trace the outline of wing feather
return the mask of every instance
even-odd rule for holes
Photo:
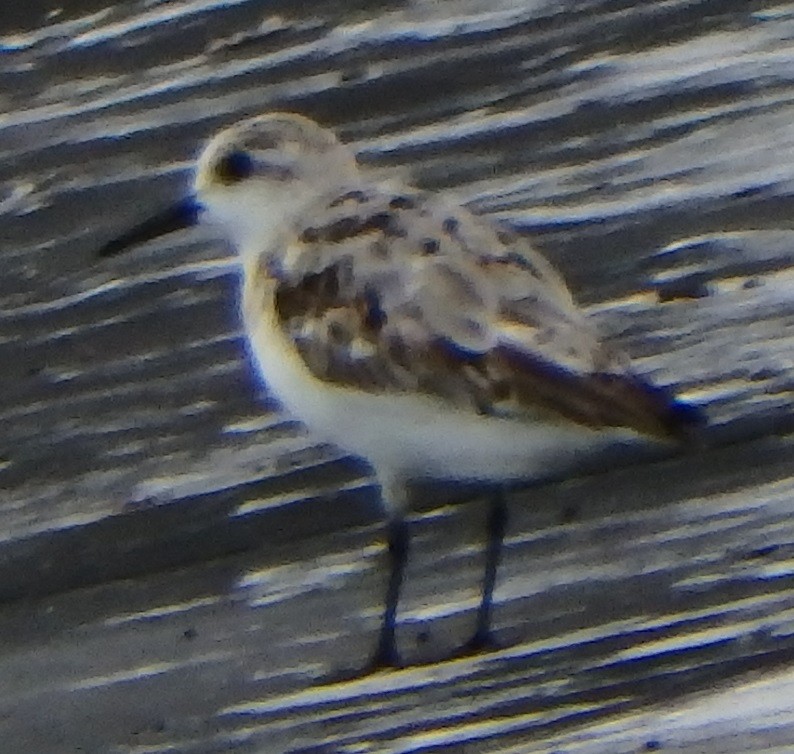
[[[485,414],[556,422],[562,418],[595,428],[613,426],[661,436],[681,434],[692,420],[690,412],[665,391],[650,386],[631,372],[623,355],[605,347],[575,305],[566,286],[550,265],[518,238],[463,210],[448,208],[417,193],[392,194],[358,189],[334,197],[311,215],[326,218],[322,225],[301,223],[277,264],[276,309],[280,324],[311,371],[317,378],[360,390],[390,392],[420,391],[438,397],[453,407]]]

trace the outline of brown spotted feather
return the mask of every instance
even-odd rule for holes
[[[621,426],[656,435],[675,434],[679,427],[667,393],[651,388],[630,372],[625,359],[604,347],[576,308],[565,285],[548,263],[534,254],[523,253],[523,242],[481,219],[446,207],[418,193],[393,194],[359,188],[334,195],[306,217],[324,217],[323,225],[307,223],[293,229],[293,240],[279,255],[275,304],[279,321],[312,373],[322,380],[370,392],[419,392],[437,396],[456,408],[491,415],[555,421],[555,415],[590,427]]]

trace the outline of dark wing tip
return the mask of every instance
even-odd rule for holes
[[[680,400],[674,397],[670,407],[670,412],[675,425],[687,428],[695,429],[704,427],[708,423],[706,414],[701,407]]]
[[[707,424],[705,413],[695,405],[679,400],[670,388],[656,385],[631,371],[579,373],[527,351],[502,346],[497,353],[508,364],[513,372],[520,399],[527,405],[533,405],[564,416],[575,422],[594,429],[625,428],[648,436],[687,443],[692,442],[697,436],[697,430]]]
[[[639,384],[653,405],[659,424],[660,434],[682,441],[692,440],[708,423],[707,415],[702,408],[694,404],[679,399],[670,388],[657,386],[636,378]]]

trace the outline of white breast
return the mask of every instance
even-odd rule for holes
[[[452,408],[440,401],[427,396],[407,394],[378,394],[325,383],[311,373],[277,322],[272,288],[268,291],[254,286],[247,275],[243,298],[244,320],[256,364],[270,392],[292,416],[300,420],[318,437],[370,462],[383,479],[417,479],[426,478],[486,481],[501,481],[539,478],[571,465],[582,455],[607,444],[626,432],[598,432],[573,424],[554,424],[488,417]]]

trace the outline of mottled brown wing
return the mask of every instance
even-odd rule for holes
[[[323,224],[301,224],[275,264],[277,315],[311,371],[320,379],[369,391],[420,392],[436,396],[456,407],[490,415],[558,420],[562,417],[592,427],[621,426],[656,435],[675,435],[689,422],[688,408],[631,374],[624,357],[603,347],[572,301],[567,288],[551,266],[516,238],[461,209],[449,209],[418,194],[393,194],[357,189],[337,196],[311,214],[325,218]]]

